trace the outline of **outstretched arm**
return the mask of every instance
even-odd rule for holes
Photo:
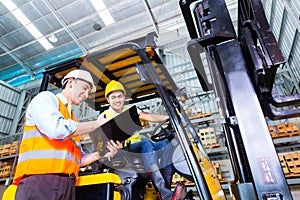
[[[170,118],[166,115],[158,114],[155,113],[141,112],[139,118],[140,116],[141,121],[142,120],[153,122],[160,122],[164,120]]]
[[[70,135],[69,136],[69,137],[73,137],[77,136],[94,131],[95,129],[99,127],[106,122],[107,122],[107,119],[101,118],[100,118],[95,121],[84,122],[78,123],[78,126],[76,130]]]

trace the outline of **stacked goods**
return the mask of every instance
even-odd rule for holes
[[[1,157],[10,155],[10,152],[11,144],[6,144],[1,146],[0,147],[0,155]]]
[[[285,155],[279,155],[279,158],[281,166],[283,170],[285,176],[286,176],[290,174],[290,172],[285,159]]]
[[[291,153],[283,154],[279,155],[279,158],[285,177],[300,177],[300,152],[293,152],[295,153]]]
[[[271,126],[268,126],[269,131],[273,139],[274,138],[276,137],[276,134],[275,127],[270,125]]]
[[[297,126],[296,122],[292,122],[290,123],[281,123],[276,126],[268,126],[269,130],[270,133],[273,139],[277,138],[286,137],[295,136],[299,136],[300,134],[299,130]]]
[[[203,118],[212,116],[212,113],[205,113],[199,112],[201,113],[196,113],[191,115],[189,118],[190,119],[192,119]]]
[[[10,151],[10,155],[13,155],[17,153],[18,146],[19,142],[18,141],[14,141],[16,142],[11,143]]]
[[[0,157],[6,156],[13,155],[17,153],[18,145],[18,141],[14,141],[16,142],[13,142],[9,144],[5,144],[0,146]]]
[[[216,162],[214,162],[213,165],[215,171],[215,175],[216,174],[218,179],[220,180],[224,179],[222,177],[221,171],[220,164]]]
[[[209,128],[200,129],[198,132],[198,136],[200,137],[202,144],[205,148],[211,148],[218,147],[221,145],[218,142],[215,131],[215,129],[211,127],[207,127]]]
[[[12,167],[12,163],[6,162],[0,162],[0,178],[5,178],[10,176],[11,175]]]
[[[185,112],[189,118],[190,119],[204,118],[207,117],[212,116],[212,113],[202,113],[201,109],[200,108],[194,109],[192,110],[187,107],[185,107],[183,108]]]
[[[188,117],[191,117],[192,115],[192,111],[189,109],[187,108],[189,107],[185,107],[183,108]]]
[[[289,176],[300,176],[300,152],[297,152],[293,153],[289,153],[284,155],[285,161],[286,162],[285,165],[287,166],[289,173],[288,177]],[[283,163],[282,165],[284,165]]]

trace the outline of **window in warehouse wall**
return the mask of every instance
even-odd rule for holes
[[[300,93],[300,65],[300,35],[299,30],[297,30],[295,38],[295,41],[289,57],[288,58],[288,62],[291,73],[290,73],[293,78],[293,80],[295,81],[294,88],[295,86],[295,91],[292,92],[292,94],[296,93]]]
[[[292,9],[293,9],[293,13],[295,14],[298,19],[300,19],[300,1],[298,0],[290,0],[287,2],[289,7]]]
[[[270,22],[272,16],[271,12],[272,14],[272,5],[273,7],[272,1],[274,0],[262,0],[262,2],[264,9],[267,20]]]
[[[283,16],[283,22],[285,25],[281,27],[280,36],[279,40],[278,38],[278,43],[286,59],[289,55],[293,46],[293,42],[295,38],[295,35],[296,31],[294,27],[295,27],[295,25],[292,20],[290,15],[288,14],[286,10],[285,9]]]
[[[293,72],[299,79],[300,77],[300,66],[299,68],[300,62],[300,58],[299,54],[300,50],[300,30],[297,30],[295,39],[294,48],[292,50],[291,55],[294,55],[298,53],[298,56],[291,56],[291,58],[289,60],[290,64],[293,65]]]
[[[284,9],[284,5],[283,4],[279,2],[279,3],[275,1],[272,1],[272,6],[270,22],[269,22],[273,32],[278,42],[280,36],[281,26],[283,22]]]
[[[279,92],[281,92],[281,95],[288,95],[293,94],[300,93],[299,89],[300,69],[299,65],[300,61],[300,42],[299,31],[300,27],[299,23],[300,9],[298,5],[300,5],[299,1],[295,0],[283,1],[262,0],[263,4],[267,19],[268,19],[273,32],[286,59],[287,59],[287,63],[282,66],[282,68],[279,68],[277,74],[277,79],[275,83],[277,88],[279,88]]]

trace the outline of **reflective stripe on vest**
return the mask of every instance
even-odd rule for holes
[[[129,134],[133,134],[132,136],[128,139],[125,141],[130,141],[131,144],[141,141],[141,138],[139,133],[134,134],[133,133],[129,133]],[[105,118],[109,119],[109,120],[115,117],[113,113],[110,113],[112,112],[108,109],[104,111],[102,111],[104,112],[100,114]],[[123,109],[124,112],[126,110],[130,108],[128,106],[124,106]],[[117,134],[116,132],[115,134]]]
[[[81,156],[81,152],[80,137],[68,138],[64,140],[54,139],[52,140],[45,136],[44,134],[40,133],[36,126],[29,126],[25,123],[22,141],[20,145],[19,153],[18,164],[16,168],[16,172],[14,178],[14,184],[18,184],[21,179],[25,176],[37,174],[61,173],[66,174],[70,174],[74,173],[77,177],[79,171]],[[69,112],[63,103],[58,99],[59,103],[59,110],[66,120],[70,118],[77,121],[76,117],[74,115],[70,116]]]

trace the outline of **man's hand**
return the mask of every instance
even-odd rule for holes
[[[118,151],[122,146],[122,144],[118,141],[116,141],[116,144],[113,140],[109,140],[111,141],[107,142],[106,147],[111,151],[107,153],[103,156],[106,157],[113,157]]]
[[[98,125],[99,126],[100,126],[109,121],[109,119],[104,118],[100,118],[96,120],[96,121]]]

